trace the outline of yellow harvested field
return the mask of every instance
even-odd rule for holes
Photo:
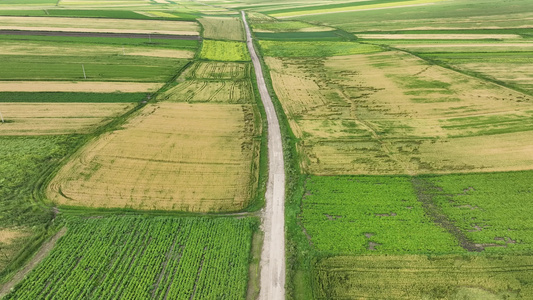
[[[254,109],[251,105],[195,104],[161,102],[146,106],[121,129],[104,135],[91,142],[78,152],[69,163],[60,170],[47,189],[47,197],[58,205],[153,210],[176,210],[200,212],[240,210],[247,205],[257,183],[257,163],[259,144],[254,138],[256,134]]]
[[[303,158],[303,167],[308,173],[321,175],[360,174],[410,174],[496,171],[533,169],[533,97],[512,90],[427,63],[416,57],[399,51],[388,51],[375,54],[331,57],[324,60],[310,60],[294,58],[265,58],[271,71],[274,88],[288,117],[292,129],[296,136],[301,139],[298,148]]]
[[[17,17],[12,17],[2,16],[0,19],[0,29],[11,30],[33,30],[56,31],[79,32],[96,32],[119,33],[142,33],[188,35],[195,35],[199,34],[199,27],[195,22],[175,21],[144,20],[89,18],[67,18]]]
[[[115,55],[161,57],[166,58],[185,58],[189,59],[194,57],[194,52],[187,50],[161,49],[157,49],[145,47],[131,47],[113,46],[91,45],[91,47],[81,46],[74,44],[64,44],[60,45],[37,43],[25,41],[24,42],[6,41],[0,41],[0,55],[33,55],[38,56],[42,55],[53,56],[94,56]]]
[[[15,240],[22,237],[27,236],[27,233],[19,230],[7,229],[0,229],[0,244],[7,245],[5,244],[10,244]]]
[[[226,40],[230,40],[243,41],[245,38],[244,32],[244,28],[240,18],[236,17],[204,17],[199,19],[204,29],[203,34],[204,38]]]
[[[60,0],[60,6],[76,6],[76,8],[81,7],[100,7],[98,8],[107,7],[122,7],[141,6],[146,6],[150,4],[151,0]]]
[[[463,70],[476,72],[482,74],[487,77],[496,79],[508,83],[512,84],[526,90],[533,91],[533,69],[530,64],[513,62],[493,62],[490,61],[486,62],[467,63],[453,64],[456,68]]]
[[[0,123],[0,135],[43,135],[58,134],[85,133],[89,132],[96,127],[103,125],[108,122],[113,118],[123,114],[128,110],[132,108],[134,104],[114,103],[0,103],[0,110],[6,123]]]
[[[253,97],[251,84],[249,80],[231,81],[210,81],[190,80],[179,84],[175,87],[160,95],[159,100],[178,102],[213,102],[236,103],[251,103]]]
[[[357,34],[357,38],[370,39],[411,39],[409,40],[423,39],[430,40],[434,39],[439,40],[443,39],[450,40],[460,40],[464,39],[467,40],[490,39],[521,39],[522,37],[516,34]]]
[[[156,92],[164,83],[143,83],[121,82],[72,82],[50,81],[0,81],[0,92],[93,92],[97,93],[128,92]]]
[[[322,9],[313,9],[311,6],[309,10],[294,11],[290,12],[276,13],[270,15],[280,19],[287,18],[305,16],[326,14],[347,12],[364,11],[388,9],[411,7],[421,6],[434,4],[435,2],[446,1],[444,0],[406,0],[408,1],[403,1],[387,3],[383,3],[364,5],[348,7],[326,8]]]
[[[508,43],[502,42],[504,43],[467,43],[463,44],[457,43],[444,44],[446,43],[430,44],[419,44],[405,45],[401,45],[401,47],[410,49],[427,48],[459,48],[457,49],[468,47],[493,48],[501,48],[497,51],[502,51],[504,47],[513,48],[515,47],[533,49],[533,43],[528,42],[514,43]],[[472,51],[469,48],[468,51]]]

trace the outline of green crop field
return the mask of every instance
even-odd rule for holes
[[[533,187],[530,180],[533,172],[529,171],[516,172],[490,173],[452,175],[419,178],[425,182],[418,187],[417,194],[431,198],[466,236],[470,240],[484,248],[484,252],[508,253],[525,253],[529,254],[533,252],[533,234],[530,219],[530,212],[533,206],[530,200],[533,192]]]
[[[216,80],[241,80],[250,77],[251,65],[250,63],[226,62],[207,62],[203,61],[201,62],[197,62],[187,69],[183,73],[180,77],[185,77],[185,79]]]
[[[186,60],[165,58],[126,56],[110,56],[106,57],[92,56],[84,56],[80,57],[72,56],[65,57],[61,56],[30,56],[8,55],[0,55],[0,58],[3,62],[3,67],[0,71],[0,80],[85,80],[83,70],[85,69],[87,80],[98,81],[106,80],[113,81],[151,82],[166,81],[170,79],[173,75],[177,71],[186,64]]]
[[[47,225],[53,217],[51,208],[43,207],[34,202],[33,196],[34,188],[54,165],[72,150],[79,141],[79,136],[67,136],[45,137],[0,137],[0,197],[2,201],[0,212],[0,231],[2,235],[0,239],[0,278],[15,269],[24,257],[19,256],[28,254],[20,250],[26,248],[31,249],[46,231]],[[2,234],[7,231],[15,232],[13,239],[4,240]]]
[[[256,227],[256,220],[249,218],[242,219],[224,218],[213,219],[201,218],[140,217],[108,217],[106,218],[72,218],[67,220],[67,232],[47,258],[5,299],[34,299],[46,297],[67,299],[77,298],[168,299],[245,299],[247,286],[248,266],[252,234]]]
[[[200,53],[200,58],[203,59],[217,61],[249,61],[250,57],[246,48],[246,44],[242,42],[227,41],[209,40],[204,40],[203,43],[202,49]]]
[[[198,48],[199,41],[195,40],[163,39],[159,39],[155,36],[151,38],[125,38],[115,37],[111,38],[105,37],[75,37],[53,36],[35,36],[27,35],[23,36],[19,35],[0,35],[0,41],[28,41],[35,42],[40,41],[76,45],[82,48],[89,48],[95,45],[108,45],[131,46],[140,46],[154,48],[161,48],[182,49],[194,51]]]
[[[390,254],[445,253],[462,251],[454,237],[444,229],[436,225],[425,213],[422,203],[418,201],[409,177],[367,177],[363,176],[351,177],[326,177],[314,176],[307,179],[306,192],[302,201],[303,211],[301,218],[302,224],[310,238],[310,242],[319,252],[335,254],[369,254],[373,253]]]
[[[103,103],[126,102],[139,102],[146,99],[146,93],[84,93],[62,92],[0,92],[0,102],[29,102],[33,103],[42,102],[50,102],[63,103],[67,102],[80,103]]]
[[[326,41],[320,42],[303,41],[299,42],[289,41],[260,41],[261,48],[265,56],[280,57],[324,57],[368,53],[378,52],[381,50],[378,46],[362,44],[353,42]]]
[[[529,299],[533,293],[533,271],[530,266],[533,262],[533,256],[464,256],[454,255],[432,256],[415,256],[411,255],[397,256],[340,256],[322,259],[315,268],[315,275],[313,283],[317,291],[315,299],[473,299],[486,300],[509,299]]]
[[[198,20],[202,25],[204,29],[203,34],[204,38],[213,39],[226,40],[245,41],[244,28],[240,18],[234,17],[205,17]]]
[[[233,81],[210,81],[190,80],[179,84],[175,87],[170,89],[164,93],[162,93],[159,99],[162,100],[176,102],[210,102],[233,103],[250,103],[253,96],[251,83],[249,80]]]
[[[319,31],[315,32],[260,32],[255,33],[256,37],[262,40],[273,40],[292,41],[296,41],[300,40],[305,41],[310,41],[317,40],[321,41],[328,40],[335,41],[342,40],[344,36],[341,32],[337,31]]]

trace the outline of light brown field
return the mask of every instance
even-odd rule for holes
[[[251,103],[252,95],[252,88],[250,82],[247,80],[231,81],[210,81],[190,80],[179,84],[162,94],[158,99],[161,100],[176,102],[212,102],[235,103]]]
[[[153,57],[176,58],[194,58],[194,52],[187,50],[161,49],[157,49],[145,47],[132,47],[112,46],[91,45],[90,47],[71,44],[56,46],[58,45],[29,42],[0,41],[0,55],[29,55],[66,56],[70,56],[113,55],[122,55],[145,56]]]
[[[117,117],[133,107],[134,104],[128,103],[19,103],[0,103],[0,110],[6,122],[0,125],[0,135],[43,135],[58,134],[85,133],[89,132],[96,127],[104,124],[110,121],[112,117]]]
[[[522,62],[509,62],[505,63],[501,62],[493,62],[489,61],[487,62],[465,63],[457,64],[453,64],[453,66],[461,70],[474,71],[488,77],[512,84],[526,90],[533,91],[533,69],[530,64]]]
[[[47,193],[48,198],[60,205],[115,208],[130,208],[150,210],[179,210],[200,212],[240,210],[247,205],[256,185],[258,142],[254,140],[256,130],[253,107],[248,105],[196,104],[160,102],[146,107],[120,130],[103,135],[86,146],[64,167],[60,170],[49,186]]]
[[[0,92],[98,92],[102,93],[123,92],[153,92],[158,90],[163,84],[161,83],[142,83],[120,82],[72,82],[50,81],[0,81]]]
[[[339,174],[410,174],[533,169],[533,155],[531,138],[533,134],[533,97],[433,65],[429,65],[422,60],[402,52],[389,51],[376,54],[333,57],[321,60],[287,59],[267,58],[266,62],[271,68],[274,88],[287,114],[294,133],[303,140],[297,145],[303,157],[302,164],[307,172],[320,175]]]
[[[97,32],[120,33],[151,33],[183,35],[196,35],[200,32],[198,26],[195,22],[175,21],[143,20],[128,20],[114,19],[92,18],[67,18],[15,17],[1,16],[0,19],[0,29],[13,30],[33,30],[56,31],[81,32]]]
[[[10,244],[17,239],[28,235],[28,233],[23,231],[10,229],[0,229],[0,244]]]
[[[240,18],[236,17],[204,17],[199,19],[204,29],[203,34],[204,38],[214,39],[229,40],[243,41],[245,38],[244,32],[244,28]]]
[[[481,52],[491,52],[514,51],[529,51],[533,50],[533,43],[526,42],[520,43],[510,43],[503,42],[499,43],[452,43],[448,44],[444,43],[432,44],[428,44],[424,43],[420,44],[398,44],[394,45],[395,47],[402,48],[419,52]]]
[[[14,229],[0,228],[0,269],[4,270],[6,266],[10,264],[15,258],[20,251],[23,246],[24,238],[30,235],[30,230],[26,229]],[[0,288],[2,287],[0,284]]]

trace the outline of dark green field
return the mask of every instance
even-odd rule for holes
[[[138,102],[146,100],[147,94],[145,93],[85,93],[63,92],[42,92],[38,93],[34,92],[0,92],[0,102],[52,102],[61,103],[72,102],[91,103]]]

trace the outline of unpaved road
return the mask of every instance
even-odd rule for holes
[[[285,298],[285,232],[284,228],[285,176],[283,152],[281,134],[278,119],[270,96],[266,87],[260,62],[253,46],[250,29],[246,20],[244,12],[241,12],[246,31],[248,49],[250,53],[254,67],[259,91],[266,113],[268,124],[268,144],[269,166],[269,177],[265,196],[266,200],[266,205],[262,217],[262,228],[264,232],[264,240],[261,258],[261,276],[259,300],[276,300]]]

